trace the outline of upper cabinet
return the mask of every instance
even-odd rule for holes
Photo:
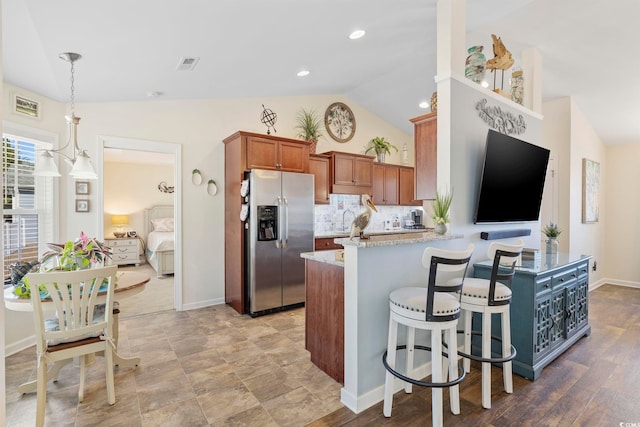
[[[437,174],[437,113],[433,112],[414,118],[410,120],[414,125],[415,159],[415,198],[419,200],[431,199],[435,199],[436,194]]]
[[[373,182],[373,156],[368,156],[356,154],[331,151],[326,153],[330,158],[331,193],[340,194],[371,194]]]
[[[422,200],[417,200],[415,197],[415,189],[414,185],[415,179],[414,172],[414,168],[410,167],[405,167],[401,166],[399,169],[399,204],[405,206],[411,205],[414,206],[423,206]]]
[[[245,170],[260,169],[307,173],[309,169],[309,142],[267,135],[257,134],[246,132],[237,132],[224,140],[225,144],[233,143],[237,143],[240,154],[244,160]]]
[[[309,173],[314,174],[315,204],[329,204],[331,180],[330,179],[330,156],[319,154],[311,154],[309,157]]]
[[[399,205],[399,166],[379,163],[374,163],[373,168],[373,200],[376,205]]]

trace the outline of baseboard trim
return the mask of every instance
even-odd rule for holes
[[[5,346],[5,357],[7,357],[17,353],[30,347],[35,346],[35,335],[30,335],[32,336],[27,337],[15,342]]]
[[[606,278],[598,281],[590,285],[590,291],[594,290],[603,285],[608,284],[619,286],[634,288],[640,288],[640,283],[638,282],[629,281],[614,279]]]
[[[183,304],[181,310],[189,310],[198,309],[202,308],[216,305],[225,304],[225,299],[223,298],[215,298],[217,299],[205,300],[187,304]]]

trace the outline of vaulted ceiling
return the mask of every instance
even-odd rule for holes
[[[65,103],[69,97],[69,66],[58,58],[59,52],[79,52],[84,57],[76,66],[76,102],[147,100],[150,92],[160,92],[160,99],[218,98],[331,94],[343,94],[410,134],[410,118],[425,113],[417,104],[428,99],[435,88],[436,0],[114,0],[103,2],[80,0],[2,0],[3,73],[5,81]],[[467,0],[467,45],[484,44],[491,58],[491,32],[499,35],[515,56],[525,47],[536,46],[543,56],[543,96],[545,100],[571,95],[605,143],[612,144],[640,142],[640,107],[635,97],[640,95],[640,85],[634,77],[640,66],[640,57],[634,44],[639,38],[640,6],[636,0]],[[180,60],[185,57],[199,57],[194,71],[176,71]],[[365,29],[366,36],[355,41],[347,37],[354,29]],[[312,72],[306,77],[295,76],[303,68]]]

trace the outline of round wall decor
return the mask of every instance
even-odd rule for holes
[[[343,143],[347,142],[353,138],[356,128],[356,122],[355,117],[351,109],[346,104],[339,102],[335,102],[328,107],[325,113],[325,126],[327,131],[331,138],[338,142]]]

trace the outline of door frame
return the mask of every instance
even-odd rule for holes
[[[182,146],[179,144],[136,139],[107,136],[98,136],[98,146],[96,156],[96,161],[99,166],[98,171],[97,193],[98,230],[100,234],[100,239],[104,240],[104,190],[103,186],[104,180],[104,148],[110,148],[128,150],[156,152],[174,155],[174,219],[175,223],[174,266],[174,308],[178,311],[183,311],[182,290],[182,256],[183,252],[182,237],[181,198],[182,194],[181,167],[182,162],[181,157]]]

